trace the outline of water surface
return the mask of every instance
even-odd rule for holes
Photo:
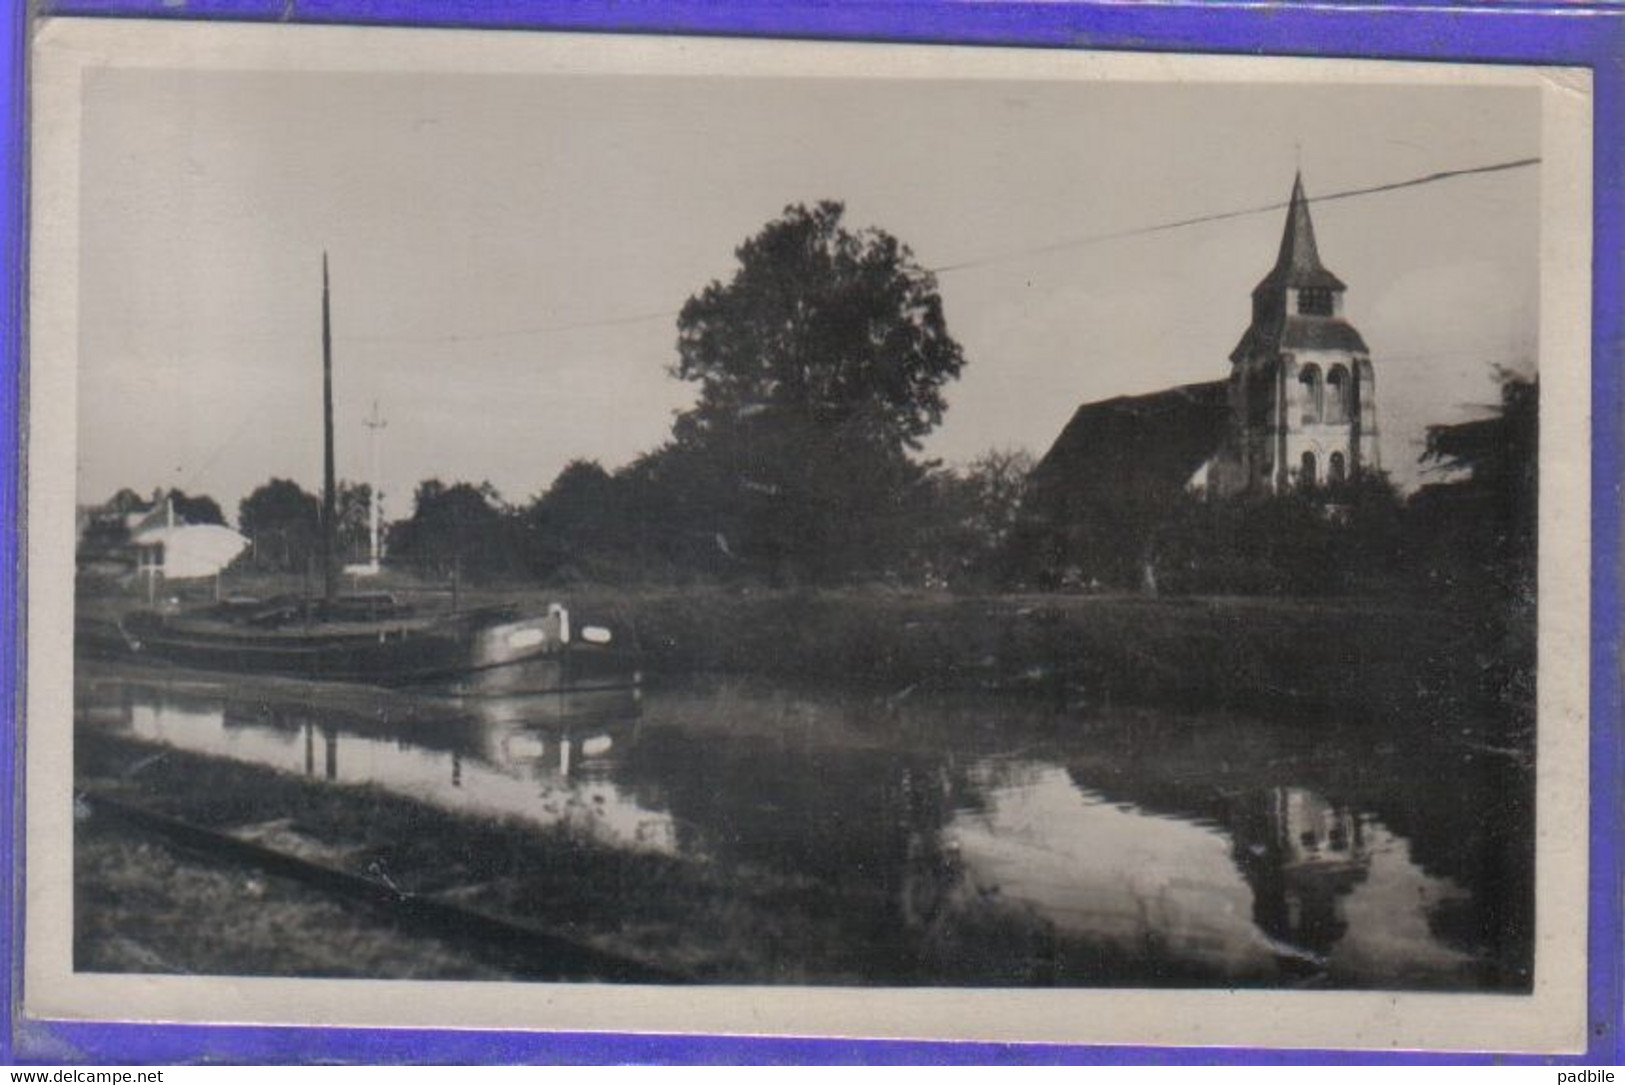
[[[713,868],[742,885],[766,875],[797,892],[851,947],[845,973],[872,982],[1050,985],[1261,985],[1527,990],[1530,962],[1529,770],[1513,753],[1476,744],[1472,730],[1437,736],[1419,721],[1350,730],[1311,720],[1271,724],[1233,717],[1071,712],[1017,698],[961,694],[838,695],[721,678],[608,699],[429,702],[391,694],[287,683],[249,688],[231,682],[90,669],[79,680],[79,724],[342,786],[372,785],[460,814],[519,821],[608,848],[646,851]]]

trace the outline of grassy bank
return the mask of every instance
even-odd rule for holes
[[[1532,685],[1520,660],[1533,660],[1533,631],[1509,633],[1477,611],[1369,600],[1335,601],[1230,598],[1150,599],[1127,596],[983,596],[913,595],[868,591],[737,594],[706,592],[624,594],[586,591],[577,596],[578,610],[605,613],[635,627],[654,672],[759,674],[787,680],[855,683],[898,691],[917,686],[1025,692],[1098,707],[1129,704],[1192,710],[1224,710],[1292,719],[1315,713],[1352,721],[1412,716],[1436,722],[1493,717],[1518,730],[1532,718]]]
[[[888,907],[883,900],[856,900],[807,879],[755,869],[722,871],[708,863],[656,852],[613,849],[559,827],[458,815],[370,787],[334,787],[265,769],[81,730],[76,751],[76,788],[222,833],[274,840],[276,849],[355,876],[383,881],[403,894],[425,897],[563,939],[593,951],[702,981],[834,983],[908,979],[914,956],[892,942],[852,937],[853,909]],[[201,874],[148,844],[139,849],[99,841],[132,836],[114,817],[95,813],[81,830],[75,877],[83,922],[77,923],[79,960],[115,970],[304,975],[429,973],[532,976],[549,972],[546,959],[492,959],[489,947],[462,945],[449,959],[433,939],[403,965],[383,962],[390,920],[387,913],[370,927],[342,921],[334,934],[304,939],[312,950],[276,960],[277,946],[302,940],[298,924],[355,908],[301,901],[278,880],[212,861]],[[202,904],[219,919],[200,924],[181,918]]]
[[[405,931],[387,915],[327,896],[289,879],[203,855],[94,814],[75,826],[75,968],[80,971],[452,980],[505,980],[513,977],[500,961],[483,961],[465,945]]]
[[[1026,691],[1088,705],[1135,704],[1170,708],[1239,711],[1289,719],[1313,712],[1354,720],[1413,716],[1438,721],[1497,718],[1511,731],[1526,730],[1532,715],[1533,624],[1481,603],[1365,598],[1340,600],[1052,595],[961,596],[868,589],[808,591],[731,590],[719,588],[629,590],[588,585],[562,590],[517,586],[468,588],[456,594],[460,606],[509,601],[536,611],[561,598],[584,620],[601,619],[635,631],[654,677],[710,672],[761,675],[783,680],[852,684],[897,691],[919,686]],[[451,592],[388,573],[367,587],[406,594],[427,607],[450,607]],[[135,596],[103,592],[82,596],[81,615],[105,623]],[[299,590],[299,580],[263,579],[230,587],[260,595]]]

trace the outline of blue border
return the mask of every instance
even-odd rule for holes
[[[354,1062],[381,1063],[1180,1064],[1619,1064],[1622,1060],[1622,874],[1620,853],[1625,755],[1621,740],[1620,524],[1621,367],[1625,357],[1625,184],[1625,6],[1614,2],[1481,6],[1420,0],[1385,0],[1381,13],[1305,3],[1116,3],[1093,0],[960,3],[948,0],[489,0],[188,0],[57,0],[41,5],[49,15],[408,25],[932,42],[1570,65],[1593,69],[1596,89],[1593,387],[1593,578],[1590,1048],[1580,1057],[1097,1047],[348,1029],[71,1024],[24,1021],[19,1006],[21,795],[17,770],[8,764],[0,784],[13,832],[0,834],[4,954],[12,968],[0,1000],[9,1027],[0,1031],[0,1063],[129,1064]],[[5,362],[0,387],[0,428],[15,470],[0,471],[0,524],[17,525],[26,268],[26,0],[6,0],[0,47],[6,77],[0,81],[0,167],[5,173],[0,208],[0,344]],[[0,746],[20,751],[16,698],[21,684],[20,527],[0,532],[0,677],[9,676],[12,695],[0,707]]]

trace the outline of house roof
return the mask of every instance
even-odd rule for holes
[[[1276,264],[1255,289],[1255,293],[1282,288],[1322,288],[1336,290],[1345,289],[1345,284],[1321,264],[1308,204],[1300,173],[1296,175]]]
[[[212,576],[219,572],[250,545],[248,539],[223,525],[207,524],[199,525],[179,524],[174,526],[150,526],[136,533],[130,541],[139,548],[162,547],[162,568],[165,576],[172,580]]]

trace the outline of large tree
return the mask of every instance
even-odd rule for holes
[[[389,561],[411,567],[425,577],[467,577],[478,580],[502,576],[514,572],[513,517],[496,489],[488,481],[475,485],[464,481],[447,485],[437,479],[422,480],[415,491],[413,517],[391,525]]]
[[[533,500],[519,517],[526,563],[532,572],[546,577],[562,573],[577,575],[601,571],[607,559],[632,549],[635,540],[629,540],[623,496],[628,487],[595,461],[574,459],[564,467],[546,492]]]
[[[961,348],[948,333],[934,275],[917,263],[909,249],[885,231],[872,228],[852,232],[843,225],[843,205],[826,201],[811,209],[796,204],[735,250],[739,266],[730,282],[714,281],[685,304],[679,316],[678,377],[700,383],[700,403],[683,417],[680,435],[758,414],[782,415],[892,448],[912,447],[939,422],[946,408],[942,386],[959,375],[964,363]]]
[[[1487,418],[1459,423],[1429,425],[1422,459],[1448,472],[1465,473],[1467,484],[1495,494],[1506,502],[1509,519],[1515,514],[1532,515],[1538,476],[1538,380],[1509,371],[1500,372],[1500,407]]]
[[[936,470],[930,475],[931,501],[921,518],[913,541],[928,582],[961,586],[995,584],[1008,577],[1009,549],[1036,460],[1021,448],[993,448],[958,468]]]
[[[259,487],[239,503],[238,528],[251,542],[252,561],[265,568],[290,572],[304,571],[317,557],[321,535],[319,500],[290,479],[273,479]]]
[[[1539,381],[1509,371],[1500,373],[1500,405],[1486,417],[1466,422],[1428,426],[1423,459],[1451,477],[1425,486],[1411,499],[1412,527],[1436,581],[1475,591],[1492,582],[1532,603],[1536,569],[1539,413]]]
[[[840,203],[824,202],[811,208],[794,205],[735,250],[739,266],[729,282],[714,281],[683,305],[674,375],[700,385],[697,404],[678,418],[666,473],[671,484],[697,491],[685,532],[716,535],[718,551],[786,573],[827,579],[892,570],[925,473],[908,456],[940,421],[946,408],[943,387],[963,371],[963,351],[948,333],[935,278],[898,239],[879,229],[848,230]]]

